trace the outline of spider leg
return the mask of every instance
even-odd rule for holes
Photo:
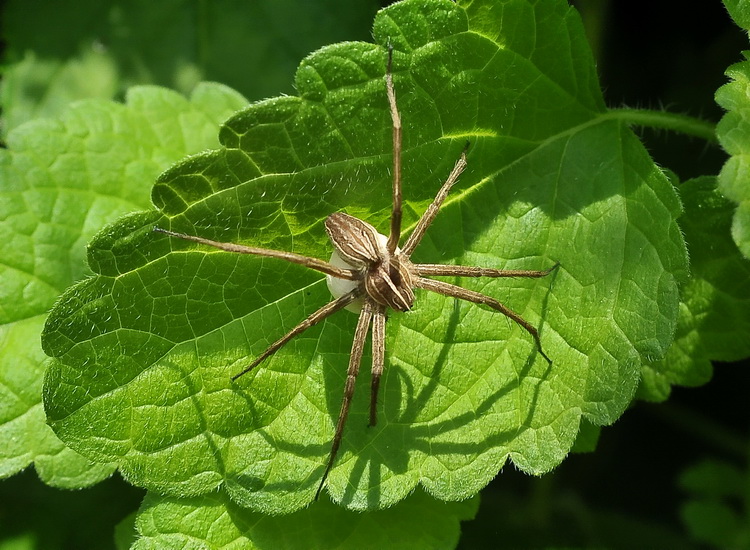
[[[229,252],[276,258],[281,259],[313,269],[335,277],[350,280],[357,280],[358,276],[357,272],[352,270],[342,269],[322,260],[289,252],[241,245],[233,243],[221,242],[187,234],[169,231],[158,227],[154,227],[153,231],[165,234],[182,239],[206,245]]]
[[[393,47],[389,43],[388,50],[388,58],[385,79],[390,112],[392,120],[393,162],[393,200],[390,233],[386,246],[389,253],[394,254],[400,240],[402,213],[401,165],[402,139],[402,129],[401,120],[397,105],[392,75],[392,67]]]
[[[465,266],[438,264],[414,264],[414,265],[419,276],[454,276],[477,277],[492,277],[496,278],[505,277],[513,277],[540,278],[546,276],[559,267],[559,262],[556,262],[551,268],[544,270],[504,270],[471,266]]]
[[[533,338],[536,344],[539,354],[551,365],[552,361],[543,351],[537,329],[519,315],[495,299],[475,291],[467,289],[448,283],[419,277],[415,282],[415,286],[448,296],[465,300],[482,305],[486,305],[500,312],[511,319],[528,332]]]
[[[356,328],[348,367],[343,399],[327,464],[315,496],[317,500],[333,465],[341,443],[344,428],[348,415],[354,391],[357,374],[358,375],[367,334],[373,314],[374,304],[373,300],[366,298],[361,310]]]
[[[402,253],[409,257],[420,243],[426,231],[430,226],[451,189],[467,166],[466,153],[468,146],[468,142],[456,163],[447,179],[438,192],[433,201],[425,211],[402,248]]]
[[[377,400],[381,376],[384,368],[385,344],[385,335],[386,337],[385,327],[386,321],[385,306],[377,304],[374,313],[372,331],[372,370],[370,412],[370,417],[369,426],[375,426],[377,422]]]
[[[351,303],[361,295],[361,290],[357,288],[328,303],[313,313],[265,350],[251,363],[240,372],[230,377],[234,381],[252,370],[267,358],[276,352],[294,337],[308,329],[334,313],[344,308]]]

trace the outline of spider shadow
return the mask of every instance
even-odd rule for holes
[[[358,316],[343,312],[338,312],[320,324],[309,329],[305,333],[309,340],[317,342],[314,351],[310,351],[310,362],[304,370],[311,369],[313,358],[317,353],[321,358],[323,379],[319,384],[325,388],[325,412],[335,422],[341,403],[352,337]],[[317,444],[280,439],[267,429],[268,425],[258,425],[257,420],[254,427],[247,430],[265,439],[268,448],[319,464],[302,480],[290,477],[288,481],[269,482],[261,476],[236,471],[227,481],[246,493],[265,491],[298,492],[302,489],[316,488],[325,469],[323,464],[331,449],[331,439]],[[246,389],[237,388],[236,394],[245,401],[250,417],[256,419],[265,415],[258,411],[257,396],[250,389],[254,380],[248,377]],[[368,372],[371,361],[369,344],[362,359],[362,370],[358,377],[354,400],[361,400],[367,382],[364,370]],[[355,432],[349,428],[358,425],[360,421],[366,426],[366,416],[353,404],[344,434],[343,447]],[[268,364],[262,363],[249,376],[268,368]],[[286,349],[299,345],[298,341],[288,343]],[[301,370],[295,370],[294,374],[310,375],[311,371],[306,374]],[[347,353],[341,352],[346,347]]]
[[[298,457],[307,458],[311,460],[327,456],[331,445],[329,441],[315,444],[303,444],[281,440],[270,432],[274,421],[261,409],[267,406],[260,395],[253,390],[254,378],[270,368],[278,375],[288,374],[308,376],[307,371],[312,364],[312,360],[304,369],[288,369],[278,365],[287,365],[283,362],[271,365],[265,361],[242,378],[242,382],[235,381],[232,388],[238,398],[242,399],[248,412],[249,421],[245,425],[249,427],[240,435],[254,434],[260,436],[267,444],[267,449],[273,449],[272,453],[262,460],[273,460],[279,451],[292,454]],[[278,482],[269,482],[263,475],[252,475],[239,471],[225,477],[227,484],[235,486],[236,490],[246,493],[258,492],[262,490],[268,492],[298,492],[301,487],[299,480],[290,477],[288,481]],[[321,335],[329,318],[320,325],[310,328],[305,334],[312,340],[324,340],[325,336]],[[309,485],[317,484],[319,480],[316,476],[317,468],[302,484],[303,488]],[[287,352],[300,342],[291,342],[285,351]],[[252,358],[252,352],[247,355]],[[311,351],[310,358],[314,355]],[[323,363],[328,363],[324,358]],[[264,417],[266,421],[260,421]]]
[[[404,422],[412,422],[416,418],[424,403],[427,403],[434,393],[447,360],[449,351],[451,347],[455,342],[456,331],[459,323],[460,307],[460,299],[452,298],[453,305],[450,316],[447,322],[447,330],[443,338],[443,344],[440,349],[431,374],[428,379],[428,383],[423,387],[418,396],[408,398],[414,394],[408,377],[399,376],[409,388],[407,392],[407,405],[401,416]],[[396,374],[398,377],[398,370]]]
[[[430,421],[415,422],[424,406],[434,395],[443,371],[449,360],[449,351],[455,342],[456,332],[460,322],[460,301],[454,298],[454,305],[447,323],[442,345],[427,383],[417,394],[410,380],[394,364],[387,368],[385,378],[385,394],[405,395],[407,404],[396,420],[390,422],[391,430],[394,424],[398,425],[400,437],[390,438],[401,442],[401,446],[395,446],[399,452],[393,452],[394,444],[386,447],[388,452],[381,452],[375,442],[388,423],[384,422],[379,431],[371,437],[370,444],[356,455],[350,477],[353,481],[347,487],[343,496],[343,502],[352,502],[359,481],[366,475],[370,489],[367,496],[367,507],[376,508],[380,503],[380,492],[374,488],[380,487],[383,467],[397,474],[402,474],[408,470],[409,460],[409,451],[414,450],[433,456],[443,454],[478,454],[490,448],[506,445],[519,434],[523,426],[530,426],[539,398],[539,383],[535,388],[533,398],[517,429],[493,432],[483,439],[470,442],[434,442],[434,435],[462,429],[491,412],[498,402],[520,388],[521,381],[527,378],[538,357],[537,349],[533,349],[514,379],[488,396],[473,410],[438,422]],[[546,380],[552,367],[545,362],[545,370],[537,375],[538,380]],[[549,294],[549,289],[545,297],[545,310]]]
[[[444,341],[426,385],[419,391],[419,395],[415,396],[415,391],[410,379],[402,374],[396,365],[389,365],[384,372],[383,394],[405,395],[407,404],[397,423],[408,428],[418,415],[422,407],[431,397],[435,392],[440,375],[447,360],[450,347],[454,343],[457,327],[459,323],[459,300],[454,298],[452,311],[447,323],[447,330],[444,336]],[[358,455],[350,477],[354,480],[361,480],[365,472],[369,469],[368,475],[369,487],[380,487],[381,479],[381,464],[386,466],[389,470],[401,474],[408,470],[409,454],[403,451],[395,453],[378,453],[382,459],[380,464],[368,452],[367,456]],[[367,498],[368,508],[376,508],[380,500],[379,491],[369,490]],[[352,501],[357,483],[350,483],[344,493],[343,502]],[[383,402],[382,397],[377,405],[382,408]],[[400,388],[402,384],[406,391]],[[386,422],[381,419],[381,425]],[[381,417],[387,416],[383,413]]]
[[[367,508],[375,509],[382,503],[381,490],[383,471],[403,474],[409,470],[410,451],[417,451],[434,457],[443,454],[479,454],[492,447],[507,446],[525,426],[530,426],[539,397],[539,384],[535,389],[533,398],[517,429],[491,432],[486,437],[468,442],[434,442],[435,435],[463,429],[490,413],[498,402],[520,388],[521,381],[529,378],[529,374],[538,357],[536,349],[532,350],[522,367],[508,383],[483,399],[475,409],[443,421],[417,420],[426,403],[433,399],[445,369],[450,360],[450,351],[455,342],[460,320],[460,300],[453,299],[453,306],[446,322],[442,345],[430,373],[424,375],[428,380],[418,391],[396,363],[387,364],[383,378],[383,385],[378,409],[380,421],[377,426],[362,430],[366,426],[370,375],[366,367],[372,361],[368,349],[363,358],[363,368],[358,378],[355,399],[360,405],[353,405],[345,430],[337,465],[343,460],[347,449],[358,449],[349,460],[354,460],[349,476],[350,480],[341,499],[345,503],[354,501],[357,488],[364,478],[369,489],[366,498]],[[293,492],[317,486],[325,469],[324,462],[330,451],[330,441],[312,444],[280,441],[260,427],[255,431],[272,447],[298,457],[320,457],[320,465],[313,469],[303,482],[296,480],[269,482],[261,477],[245,474],[234,474],[228,483],[237,484],[245,491],[270,491]],[[342,373],[324,360],[324,373],[328,412],[335,421],[340,406],[344,380]],[[401,398],[406,405],[389,420],[387,409],[397,409]],[[255,405],[249,395],[241,392],[253,416]],[[548,307],[550,286],[543,300],[542,319]],[[551,365],[534,377],[544,381],[548,376]],[[397,402],[387,396],[399,396]],[[353,333],[354,318],[349,324]],[[318,350],[326,354],[332,350]]]
[[[217,434],[214,427],[205,413],[206,407],[201,398],[208,390],[205,384],[199,386],[198,380],[203,380],[204,376],[200,373],[204,367],[200,363],[200,357],[196,366],[190,370],[181,365],[182,361],[162,360],[161,367],[166,372],[175,374],[174,381],[178,382],[187,388],[188,395],[187,400],[191,403],[194,416],[198,421],[199,431],[185,437],[185,442],[199,435],[203,438],[215,465],[216,471],[222,478],[226,479],[227,473],[222,446],[217,443],[216,438],[222,439]],[[170,448],[176,443],[167,437],[164,443],[164,448]],[[168,428],[167,424],[159,423],[160,430]],[[189,360],[185,360],[184,364],[191,364]],[[152,454],[156,449],[149,449]],[[181,475],[185,473],[180,471]]]
[[[324,464],[313,470],[301,483],[295,479],[273,482],[269,482],[263,477],[240,472],[226,478],[227,484],[239,487],[240,491],[246,493],[258,492],[262,490],[269,493],[294,493],[306,488],[317,487],[324,470]],[[315,444],[308,444],[290,443],[278,440],[272,436],[262,427],[255,432],[262,437],[269,446],[285,453],[292,454],[299,457],[327,457],[330,451],[330,442]]]
[[[408,406],[401,415],[402,419],[415,418],[420,410],[420,403],[426,403],[434,393],[438,383],[437,379],[447,359],[449,349],[454,340],[459,320],[458,300],[455,300],[451,316],[447,324],[447,333],[428,383],[420,392],[419,396],[414,397],[414,389],[409,378],[399,375],[396,365],[386,365],[383,377],[383,384],[377,405],[380,420],[376,426],[367,426],[365,437],[369,440],[362,448],[365,452],[358,453],[355,457],[355,463],[349,477],[354,481],[348,484],[343,496],[343,502],[351,502],[359,480],[367,475],[369,488],[379,487],[381,480],[381,465],[386,464],[389,469],[398,473],[402,473],[408,470],[408,453],[381,453],[374,442],[386,428],[387,424],[383,408],[384,395],[391,394],[402,395],[402,390],[398,382],[404,383]],[[330,450],[330,445],[282,445],[281,448],[294,453],[313,453],[320,452],[324,457]],[[344,451],[346,442],[357,428],[354,424],[360,422],[367,424],[365,415],[355,413],[353,407],[342,439],[342,451]],[[366,386],[371,379],[360,370],[355,394],[366,393]],[[367,499],[367,508],[376,508],[380,501],[379,490],[369,489]],[[328,406],[334,420],[340,405],[340,399],[333,399]],[[330,387],[335,383],[342,382],[339,378],[330,377],[325,384]],[[325,466],[321,465],[316,471],[317,476],[322,475]],[[401,420],[397,423],[408,425],[411,420]],[[370,357],[365,355],[361,364],[365,365]]]

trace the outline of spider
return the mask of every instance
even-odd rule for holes
[[[551,273],[559,263],[546,270],[504,270],[471,266],[411,263],[410,258],[438,213],[445,198],[467,165],[467,144],[446,180],[412,232],[401,247],[402,195],[401,173],[402,127],[392,76],[393,48],[389,45],[385,78],[386,92],[392,124],[393,159],[392,208],[389,237],[381,234],[370,224],[342,212],[332,213],[325,221],[325,227],[334,249],[330,262],[289,252],[216,241],[154,227],[154,231],[231,252],[282,259],[324,273],[334,299],[313,313],[272,344],[240,372],[230,378],[234,381],[251,371],[296,336],[343,308],[360,311],[351,350],[342,402],[327,462],[315,496],[317,500],[337,457],[350,408],[367,336],[371,328],[372,356],[369,425],[374,426],[377,421],[377,403],[380,381],[385,362],[386,311],[390,308],[402,312],[410,310],[415,302],[414,288],[419,288],[489,307],[505,315],[523,328],[533,339],[539,354],[551,365],[551,361],[543,350],[536,328],[502,303],[486,295],[445,282],[427,278],[432,276],[541,278]]]

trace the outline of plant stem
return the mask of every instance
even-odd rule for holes
[[[698,118],[682,114],[658,110],[623,108],[610,110],[607,116],[621,120],[630,125],[652,128],[666,129],[698,137],[712,143],[718,143],[715,124]]]

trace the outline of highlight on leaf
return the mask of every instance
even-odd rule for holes
[[[393,49],[389,47],[385,82],[393,129],[393,207],[388,238],[381,234],[370,224],[352,216],[339,212],[329,215],[324,225],[334,248],[331,263],[293,253],[221,242],[155,227],[155,231],[229,252],[281,259],[324,273],[335,299],[317,310],[272,344],[240,372],[231,377],[233,381],[248,373],[298,335],[335,313],[356,303],[359,318],[350,355],[343,398],[328,459],[315,495],[317,500],[338,454],[350,409],[368,332],[372,334],[372,358],[369,426],[376,426],[379,387],[386,360],[386,313],[389,308],[401,312],[411,311],[415,300],[414,288],[420,288],[492,308],[514,321],[531,335],[541,356],[551,365],[551,360],[543,350],[537,329],[511,309],[489,296],[448,283],[431,279],[427,276],[460,277],[515,277],[538,278],[548,276],[560,263],[545,270],[505,270],[472,266],[412,263],[410,258],[439,212],[444,201],[466,167],[468,143],[432,202],[422,215],[403,247],[399,248],[402,214],[402,179],[401,175],[402,129],[391,72]]]
[[[623,121],[607,114],[580,19],[564,1],[541,5],[517,0],[513,27],[488,1],[406,0],[380,11],[374,26],[375,44],[351,43],[326,46],[303,61],[296,76],[298,94],[258,102],[229,118],[220,130],[221,148],[187,158],[158,177],[151,196],[157,210],[131,214],[99,233],[88,248],[92,276],[66,291],[50,313],[43,336],[44,351],[53,357],[45,379],[45,411],[56,435],[87,459],[115,464],[129,482],[166,495],[203,495],[222,488],[237,505],[268,514],[291,513],[308,505],[323,484],[334,501],[354,510],[380,509],[399,503],[419,485],[438,499],[456,501],[475,495],[510,461],[527,474],[551,471],[571,452],[582,421],[598,427],[615,421],[630,403],[640,377],[642,357],[660,358],[672,341],[687,254],[676,220],[681,208],[673,188]],[[359,378],[371,387],[341,401],[347,377],[363,363],[377,367]],[[327,282],[343,283],[345,299],[331,301]],[[326,231],[334,233],[340,262],[332,258]],[[321,308],[357,309],[363,320]],[[153,233],[154,226],[204,242]],[[255,359],[263,366],[236,378]],[[368,331],[383,345],[367,345]],[[384,48],[393,45],[391,70]],[[545,279],[558,261],[565,268]],[[352,334],[361,342],[352,354]],[[278,345],[293,329],[301,332]]]

